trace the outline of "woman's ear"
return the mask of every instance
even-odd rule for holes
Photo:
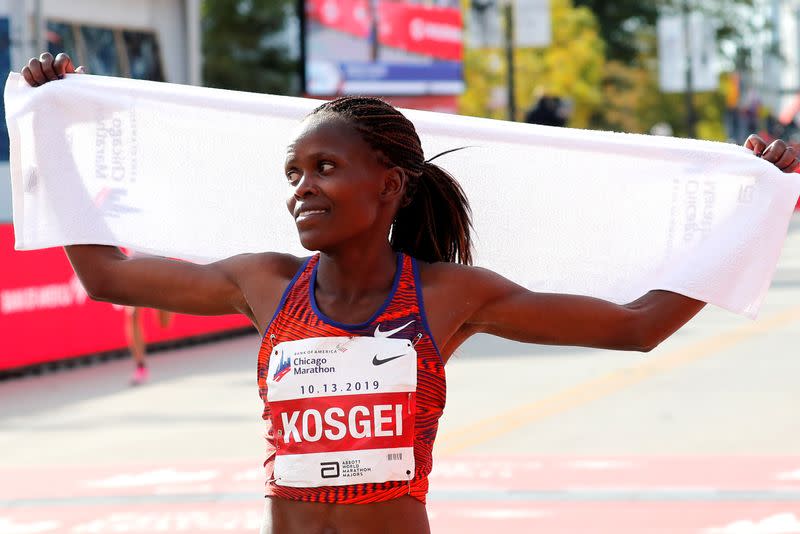
[[[400,167],[396,166],[387,169],[384,175],[383,189],[381,192],[381,198],[387,202],[401,201],[405,193],[407,178],[405,170]]]

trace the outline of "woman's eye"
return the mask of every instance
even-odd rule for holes
[[[294,170],[290,170],[286,172],[286,175],[287,179],[290,183],[294,183],[300,180],[300,174],[298,171]]]
[[[333,163],[327,162],[321,162],[319,166],[320,172],[325,173],[331,171],[334,167]]]

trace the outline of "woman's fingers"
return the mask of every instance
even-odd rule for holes
[[[751,134],[748,138],[745,143],[745,147],[753,151],[756,155],[760,157],[763,153],[767,147],[766,143],[761,137],[756,134]]]
[[[782,140],[777,140],[770,144],[762,155],[762,159],[772,163],[781,170],[785,172],[793,172],[799,164],[796,151]]]
[[[775,164],[778,168],[784,172],[794,172],[800,164],[800,161],[798,161],[796,152],[791,146],[787,146],[783,153],[781,157]]]
[[[36,87],[48,82],[57,80],[63,78],[64,74],[73,73],[85,73],[86,69],[82,67],[75,68],[70,56],[64,53],[58,54],[55,58],[48,52],[44,52],[37,58],[31,58],[26,65],[20,70],[23,77],[29,85]]]
[[[21,73],[23,77],[29,85],[34,86],[34,87],[38,85],[34,79],[33,78],[30,68],[26,65],[26,66],[22,68]]]
[[[40,55],[39,59],[43,74],[47,79],[49,81],[54,81],[59,79],[59,75],[55,72],[53,64],[54,64],[54,60],[53,56],[49,52],[45,52]]]
[[[773,164],[783,172],[793,172],[800,167],[800,162],[797,151],[780,139],[773,142],[768,146],[760,136],[754,134],[749,136],[745,144],[745,147],[752,150],[756,155]]]
[[[68,54],[64,53],[59,53],[56,57],[54,61],[54,70],[58,75],[62,75],[75,72],[75,68],[73,64],[72,60]]]
[[[35,83],[30,85],[37,86],[46,83],[47,79],[44,74],[42,70],[40,61],[36,58],[31,58],[28,63],[27,66],[30,72],[32,78]]]

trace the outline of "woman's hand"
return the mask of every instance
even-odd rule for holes
[[[777,140],[768,145],[761,137],[756,134],[752,134],[748,138],[744,146],[753,151],[755,155],[773,164],[782,171],[788,173],[796,171],[800,165],[797,152],[794,148],[788,145],[782,140]]]
[[[21,73],[25,80],[33,87],[37,87],[45,83],[63,78],[64,74],[71,73],[83,74],[87,72],[84,66],[75,67],[70,56],[65,53],[60,53],[55,58],[48,52],[44,52],[37,58],[31,58],[25,67],[21,68]]]

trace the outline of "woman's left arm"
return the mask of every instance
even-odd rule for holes
[[[532,292],[490,271],[479,269],[462,267],[460,273],[450,280],[461,278],[460,288],[471,288],[467,301],[470,305],[461,329],[462,333],[486,333],[522,342],[542,344],[580,346],[619,350],[650,351],[686,323],[704,307],[705,303],[670,291],[655,290],[630,303],[620,304],[586,296]]]

